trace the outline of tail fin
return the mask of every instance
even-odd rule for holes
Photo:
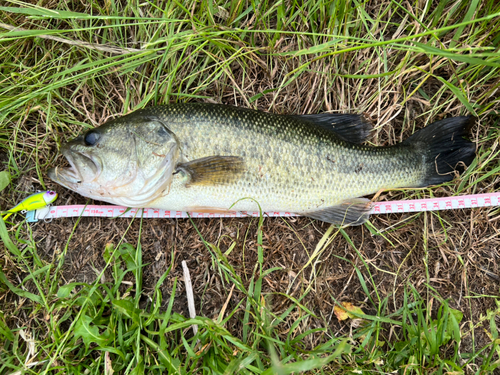
[[[454,117],[445,119],[434,123],[418,131],[402,143],[405,145],[410,145],[415,148],[426,152],[425,162],[427,169],[426,174],[422,183],[421,187],[440,184],[453,179],[455,170],[462,172],[475,158],[476,145],[464,138],[469,132],[475,121],[474,117],[470,116],[466,117]]]

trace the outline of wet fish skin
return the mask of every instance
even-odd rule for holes
[[[131,123],[122,121],[118,118],[86,133],[61,146],[61,153],[69,160],[71,168],[54,168],[49,171],[49,177],[64,186],[86,197],[132,207],[140,207],[144,204],[159,196],[169,189],[179,152],[174,135],[165,128],[162,123],[155,119],[144,118]],[[91,134],[97,138],[96,144],[92,145],[86,143],[86,137]]]
[[[328,126],[328,117],[317,118],[312,117],[278,115],[230,106],[206,104],[174,104],[143,109],[122,117],[93,130],[101,135],[96,145],[87,146],[81,136],[62,148],[63,154],[70,159],[79,153],[86,155],[87,159],[78,159],[78,163],[93,161],[100,166],[85,168],[86,180],[92,179],[92,169],[101,170],[99,186],[86,193],[80,183],[68,186],[63,174],[48,173],[52,179],[86,196],[118,204],[124,204],[134,207],[150,207],[189,211],[204,211],[225,210],[252,211],[258,209],[257,202],[264,211],[281,211],[298,213],[337,224],[360,224],[368,218],[369,205],[367,200],[360,197],[385,189],[411,187],[421,187],[450,180],[456,164],[461,161],[468,165],[474,158],[475,145],[462,137],[468,132],[470,119],[463,117],[449,119],[433,124],[417,133],[401,144],[388,147],[374,147],[351,143],[342,138],[350,133],[344,132],[342,137]],[[131,172],[143,169],[147,170],[146,176],[164,174],[164,180],[151,185],[143,178],[137,182],[130,178]],[[158,170],[155,155],[169,155],[168,166]],[[160,139],[152,135],[163,128],[169,137]],[[117,195],[112,180],[122,181]],[[139,138],[131,129],[150,139],[149,143]],[[123,188],[126,183],[142,187]],[[367,127],[354,127],[354,133]],[[133,192],[140,195],[140,199],[130,196]],[[336,115],[331,115],[331,122],[335,122]],[[150,124],[147,131],[143,131],[145,124]],[[162,190],[152,187],[158,185]]]

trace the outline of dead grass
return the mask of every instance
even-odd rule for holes
[[[405,12],[393,2],[371,1],[349,9],[352,15],[333,21],[314,19],[309,7],[291,20],[286,33],[258,32],[276,27],[276,17],[262,15],[263,9],[248,13],[234,30],[214,14],[203,12],[194,1],[187,9],[192,15],[190,20],[178,5],[170,5],[167,17],[184,19],[180,23],[156,24],[68,32],[67,38],[103,45],[140,49],[156,35],[160,39],[153,54],[135,65],[124,60],[97,73],[89,72],[113,54],[58,40],[38,37],[4,41],[1,60],[12,65],[5,66],[0,81],[4,112],[0,126],[0,163],[11,171],[14,183],[0,196],[0,208],[7,209],[36,189],[54,189],[60,194],[58,204],[85,204],[87,200],[45,179],[48,167],[63,162],[57,151],[60,144],[88,128],[142,106],[181,100],[218,102],[280,113],[299,114],[332,111],[363,113],[376,126],[369,143],[381,146],[397,144],[420,128],[444,117],[468,114],[464,99],[479,119],[470,138],[478,144],[477,164],[461,178],[439,187],[417,190],[384,192],[379,201],[499,191],[500,183],[498,156],[499,126],[498,67],[470,64],[421,47],[432,47],[462,56],[496,60],[486,53],[498,52],[498,17],[481,25],[466,26],[458,37],[454,31],[416,38],[420,45],[403,42],[343,52],[362,43],[388,41],[463,21],[468,8],[460,2],[446,2],[438,16],[426,18],[434,9],[424,12],[426,2],[401,3]],[[439,307],[435,293],[464,315],[459,352],[472,353],[492,343],[487,311],[496,308],[499,292],[500,209],[495,208],[372,217],[370,226],[350,228],[332,234],[331,243],[310,263],[310,257],[330,226],[310,219],[264,219],[262,269],[281,268],[263,277],[262,291],[275,316],[285,312],[295,298],[313,313],[294,327],[301,311],[291,313],[279,326],[279,337],[298,336],[312,328],[328,328],[302,338],[303,351],[311,350],[335,336],[352,335],[351,323],[338,322],[333,313],[335,302],[348,301],[362,307],[366,314],[375,314],[387,298],[386,315],[404,308],[404,294],[412,284],[435,316]],[[92,283],[106,265],[102,255],[107,243],[127,242],[136,245],[140,229],[142,234],[144,309],[151,301],[157,281],[171,265],[172,271],[160,288],[165,310],[176,278],[182,279],[181,261],[185,259],[190,269],[198,315],[216,318],[233,285],[214,263],[214,259],[189,220],[145,220],[141,229],[135,221],[127,232],[128,220],[82,218],[71,237],[75,219],[60,219],[49,223],[39,222],[27,233],[18,216],[8,232],[21,238],[32,237],[44,264],[55,263],[60,254],[66,254],[59,285],[77,282]],[[194,222],[204,239],[224,252],[235,244],[227,259],[247,288],[251,284],[258,258],[257,219],[199,219]],[[36,330],[42,311],[31,311],[29,303],[0,286],[0,302],[9,325]],[[39,19],[3,12],[2,22],[32,30],[56,30],[114,24],[105,20]],[[5,249],[0,256],[1,269],[12,283],[18,283],[26,276],[14,257]],[[131,7],[118,3],[87,6],[68,2],[68,11],[116,14],[121,6],[132,17]],[[236,337],[242,338],[244,308],[240,307],[225,326]],[[188,316],[183,284],[178,282],[173,311]],[[479,1],[475,18],[484,17],[496,7],[492,1]],[[380,341],[399,341],[398,332],[388,327],[381,331]],[[235,308],[246,296],[236,288],[230,297],[228,310]],[[160,15],[150,3],[140,6],[140,17]],[[64,75],[64,70],[76,68],[79,63],[92,65],[78,78],[79,71]],[[191,32],[189,42],[180,34],[177,40],[167,38],[173,32]],[[466,373],[478,373],[479,361],[464,367]],[[321,44],[333,42],[327,34],[349,37],[325,47]],[[442,357],[452,356],[454,348],[450,342],[443,350]],[[28,281],[25,289],[36,293],[35,285]],[[201,35],[204,22],[211,35]],[[48,3],[40,6],[50,9],[59,5]],[[57,79],[66,80],[59,88]],[[112,280],[108,270],[103,277]]]

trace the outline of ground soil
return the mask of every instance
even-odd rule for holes
[[[352,243],[340,232],[311,264],[305,267],[329,225],[309,218],[264,218],[264,268],[281,267],[264,278],[263,292],[269,295],[273,313],[279,314],[292,303],[278,292],[299,298],[310,287],[302,303],[318,317],[307,320],[308,328],[329,326],[331,334],[339,335],[351,332],[350,322],[338,322],[333,312],[334,300],[352,302],[368,313],[376,313],[379,301],[388,298],[387,312],[397,311],[403,304],[403,297],[410,284],[425,298],[435,314],[439,306],[438,295],[464,314],[462,325],[464,335],[460,351],[470,352],[491,343],[489,322],[482,318],[496,305],[493,296],[498,297],[500,280],[500,212],[499,208],[456,210],[439,213],[373,215],[370,223],[383,234],[374,235],[365,226],[345,228],[345,232]],[[301,76],[278,95],[267,93],[251,104],[261,109],[288,114],[316,113],[328,110],[347,112],[362,108],[366,117],[377,126],[370,141],[377,146],[392,145],[406,138],[416,129],[423,127],[431,109],[441,103],[451,103],[432,120],[463,113],[463,107],[449,91],[439,97],[440,103],[428,102],[443,84],[436,79],[426,77],[419,86],[419,93],[407,100],[406,94],[414,87],[407,82],[419,82],[420,77],[412,74],[395,77],[395,83],[381,88],[378,80],[360,80],[345,78],[324,78],[337,64],[322,60],[311,64]],[[141,239],[145,296],[150,295],[159,278],[170,266],[172,251],[174,255],[172,270],[161,286],[164,304],[168,303],[175,278],[183,279],[181,261],[185,260],[190,270],[198,315],[216,317],[229,296],[232,284],[221,277],[211,255],[194,226],[208,243],[217,244],[224,253],[233,242],[237,243],[227,259],[248,287],[257,262],[257,219],[199,219],[193,220],[145,219],[142,224]],[[44,177],[46,188],[59,192],[58,205],[95,203],[65,189],[47,179],[46,171],[51,166],[64,164],[55,140],[62,142],[81,132],[83,123],[95,126],[127,110],[122,100],[141,86],[132,75],[126,86],[118,73],[103,77],[104,97],[96,98],[92,89],[69,86],[60,89],[60,96],[73,99],[75,124],[67,125],[68,133],[63,133],[57,126],[44,143],[38,144],[33,134],[47,134],[47,113],[32,111],[20,124],[14,124],[26,138],[16,144],[14,153],[21,175],[16,181],[16,186],[0,197],[0,209],[7,209],[25,197],[27,192],[42,188],[39,178]],[[74,229],[77,219],[56,219],[49,223],[41,221],[31,226],[38,252],[46,262],[53,262],[67,248],[61,283],[94,281],[104,267],[103,252],[107,243],[117,244],[121,241],[137,246],[141,223],[123,219],[83,218]],[[249,107],[247,99],[282,85],[283,77],[301,66],[300,59],[278,57],[261,62],[270,66],[262,68],[249,59],[244,75],[241,66],[231,66],[233,75],[241,90],[235,90],[233,81],[215,82],[209,91],[195,92],[198,96],[214,98],[210,101]],[[493,108],[471,132],[471,140],[487,139],[490,128],[499,126]],[[354,57],[346,54],[338,73],[358,72],[357,67],[372,59],[370,50],[362,51]],[[499,177],[492,174],[462,194],[496,191],[500,189]],[[178,281],[173,311],[188,315],[184,284]],[[0,261],[9,280],[19,282],[22,278],[4,253]],[[423,196],[451,196],[458,180],[451,185],[422,191]],[[276,53],[297,49],[295,39],[282,38],[274,48]],[[404,199],[404,192],[383,192],[378,200]],[[237,313],[227,328],[237,335],[241,334],[241,325]],[[244,295],[234,289],[227,310],[233,309]],[[306,347],[314,347],[324,336],[308,335],[304,340]],[[379,61],[373,60],[373,68],[358,71],[368,74],[380,74]],[[23,149],[38,146],[37,162]],[[137,105],[144,97],[139,94],[131,97],[129,107]],[[492,139],[478,145],[485,150],[498,140]],[[428,64],[429,57],[422,54],[415,64]],[[65,104],[54,97],[51,106],[64,108]],[[14,297],[7,292],[3,300],[15,305]],[[436,75],[446,79],[451,75],[446,71],[435,71]],[[291,315],[282,328],[284,333],[295,317]],[[190,65],[178,71],[179,77],[187,75]],[[369,295],[364,291],[359,274],[365,279]],[[0,165],[6,165],[8,157],[0,154]],[[485,93],[497,84],[493,78],[489,88],[483,85]],[[387,339],[393,339],[393,331],[386,330]],[[150,76],[146,64],[141,75]],[[474,103],[481,93],[467,99]],[[105,273],[105,281],[112,282],[110,274]],[[492,168],[495,162],[490,161],[484,168]]]
[[[304,268],[318,243],[328,228],[328,224],[305,218],[265,218],[263,227],[264,239],[264,270],[274,267],[282,268],[265,277],[263,292],[271,295],[272,311],[278,314],[290,306],[290,301],[277,293],[286,293],[298,299],[312,280],[311,291],[302,302],[319,317],[308,322],[309,327],[328,325],[335,334],[349,333],[351,328],[349,322],[338,322],[333,313],[334,300],[353,302],[369,313],[376,313],[376,302],[389,296],[388,311],[395,311],[403,305],[403,293],[410,283],[437,308],[440,304],[429,291],[429,285],[454,308],[464,312],[463,323],[472,322],[476,325],[474,341],[480,348],[491,341],[484,329],[489,325],[488,320],[481,324],[481,317],[494,307],[494,300],[485,296],[499,294],[499,265],[500,225],[499,214],[485,208],[442,212],[439,218],[432,213],[372,216],[371,223],[385,235],[372,235],[365,226],[345,228],[355,248],[339,233],[314,262]],[[161,287],[164,307],[168,302],[175,278],[183,280],[181,261],[185,260],[190,270],[194,291],[197,314],[212,318],[217,316],[228,297],[232,284],[222,279],[213,262],[209,251],[195,229],[194,224],[207,242],[218,245],[224,253],[234,241],[236,245],[228,257],[230,263],[248,286],[257,262],[257,219],[196,219],[192,222],[187,219],[143,219],[141,239],[145,296],[150,295],[159,278],[170,266],[172,251],[175,259],[171,272]],[[90,283],[95,280],[104,266],[103,252],[107,243],[117,244],[121,241],[137,246],[141,222],[126,219],[83,218],[72,233],[76,219],[67,218],[33,224],[33,232],[40,255],[48,262],[54,261],[69,243],[63,270],[63,284],[75,281]],[[49,182],[48,187],[56,189],[61,195],[57,204],[80,204],[88,201]],[[184,283],[178,282],[173,310],[188,316]],[[366,281],[372,301],[366,296],[356,271],[357,267]],[[243,295],[235,289],[227,309],[235,307]],[[469,333],[463,340],[462,351],[472,350],[472,338]],[[230,328],[238,335],[241,329],[237,313]],[[314,346],[321,337],[306,337],[306,346]],[[379,199],[397,199],[400,193],[383,194]],[[397,228],[403,220],[410,222],[403,230]],[[110,273],[103,277],[111,281]],[[370,283],[370,278],[376,286],[376,290]]]

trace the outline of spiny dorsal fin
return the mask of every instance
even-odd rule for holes
[[[351,114],[339,114],[321,113],[323,114],[301,115],[293,115],[291,117],[312,123],[334,133],[344,140],[352,143],[361,144],[366,140],[372,128],[371,124],[361,115]]]
[[[343,202],[339,205],[301,213],[302,215],[337,225],[348,226],[355,226],[363,224],[369,219],[371,208],[371,200],[364,198],[355,198]]]
[[[231,156],[211,156],[180,164],[177,167],[177,172],[181,171],[189,176],[188,186],[193,185],[224,185],[229,184],[239,179],[245,168],[243,159],[241,157]]]

